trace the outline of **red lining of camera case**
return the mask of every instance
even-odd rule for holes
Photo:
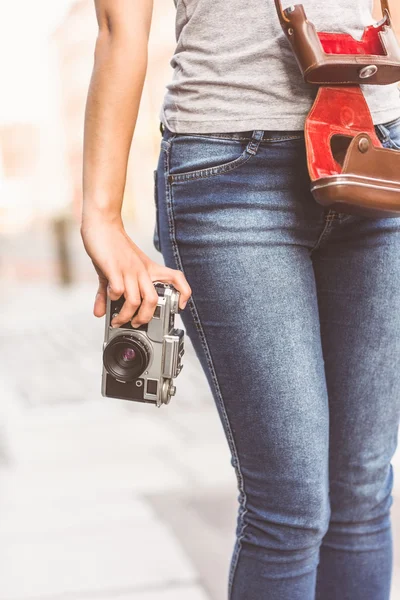
[[[330,87],[320,86],[316,99],[305,123],[305,136],[307,149],[309,173],[312,181],[325,177],[342,173],[342,165],[337,162],[332,152],[331,143],[333,136],[338,135],[354,137],[361,133],[367,133],[375,147],[382,148],[382,144],[376,134],[370,111],[363,94],[359,86],[345,87]]]
[[[316,201],[322,205],[341,211],[369,216],[383,216],[400,217],[400,152],[394,149],[384,148],[376,133],[371,113],[359,84],[361,79],[366,83],[378,85],[400,80],[400,48],[391,26],[389,9],[387,0],[381,0],[383,20],[375,25],[365,28],[362,38],[357,40],[347,33],[317,32],[313,24],[307,20],[303,5],[295,5],[283,11],[280,0],[274,0],[282,28],[289,41],[305,80],[319,86],[318,93],[305,122],[305,136],[308,169],[311,181],[311,190]]]
[[[374,26],[370,26],[365,29],[361,40],[357,40],[349,34],[334,34],[323,32],[317,33],[324,51],[328,54],[333,54],[344,55],[348,54],[355,55],[366,55],[385,56],[386,52],[381,40],[379,33],[383,31],[384,25],[382,24],[378,27]]]

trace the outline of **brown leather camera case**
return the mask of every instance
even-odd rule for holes
[[[348,34],[340,33],[318,33],[314,24],[308,21],[303,5],[293,5],[283,11],[281,0],[274,0],[282,28],[291,45],[304,78],[307,83],[323,85],[358,85],[363,83],[383,85],[400,81],[400,47],[392,26],[391,21],[388,0],[381,0],[383,18],[380,22],[365,29],[361,40],[357,40]]]
[[[376,133],[368,106],[359,86],[345,87],[329,87],[321,86],[313,106],[306,120],[305,129],[308,168],[311,180],[311,190],[316,201],[320,204],[338,211],[370,217],[400,217],[400,152],[395,149],[384,148]]]

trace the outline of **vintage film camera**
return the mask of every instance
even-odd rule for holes
[[[124,302],[124,295],[118,301],[111,301],[108,297],[103,355],[102,396],[151,403],[158,407],[169,402],[176,390],[172,380],[178,375],[182,368],[182,357],[184,353],[184,330],[174,328],[175,316],[178,312],[179,292],[170,284],[154,282],[158,296],[158,302],[152,318],[149,322],[134,329],[129,322],[117,328],[111,328],[111,322],[116,313],[120,311]]]

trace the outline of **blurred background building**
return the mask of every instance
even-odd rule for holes
[[[185,367],[177,382],[178,394],[164,410],[100,398],[102,323],[91,315],[96,283],[92,265],[84,253],[79,234],[81,189],[83,117],[97,31],[93,0],[13,0],[3,12],[0,39],[2,90],[0,106],[0,600],[77,600],[101,598],[119,600],[221,600],[226,595],[226,579],[234,538],[236,503],[236,485],[223,432],[205,380],[188,339]],[[155,0],[150,42],[148,71],[132,147],[124,208],[125,224],[137,243],[158,261],[162,260],[151,244],[154,222],[153,176],[160,140],[158,112],[170,73],[169,57],[173,54],[175,8],[172,0]],[[400,599],[400,586],[396,560],[393,600]],[[396,520],[396,543],[400,546],[400,534]]]
[[[94,46],[97,30],[93,0],[82,0],[53,3],[41,0],[40,20],[26,0],[17,0],[9,12],[20,29],[19,14],[27,12],[26,23],[17,39],[10,34],[2,40],[3,56],[13,56],[12,66],[6,68],[8,87],[0,112],[0,234],[2,238],[1,273],[8,280],[19,279],[19,275],[32,273],[34,281],[41,274],[46,281],[63,279],[65,268],[54,261],[70,259],[69,277],[76,281],[89,276],[81,267],[69,246],[74,241],[65,239],[76,234],[81,204],[82,150],[84,110],[93,61]],[[154,220],[153,183],[152,171],[155,167],[159,142],[158,113],[170,69],[168,57],[172,55],[174,44],[174,4],[156,0],[149,49],[149,63],[139,116],[132,145],[124,205],[124,218],[133,221],[145,237],[152,231]],[[15,262],[15,248],[21,243],[25,249],[31,236],[31,253],[21,252]],[[33,28],[27,27],[30,20],[36,24]],[[38,29],[35,21],[44,21]],[[48,254],[48,244],[55,249]]]
[[[93,0],[36,0],[16,0],[8,5],[1,29],[2,96],[0,106],[0,600],[108,598],[114,600],[218,600],[225,595],[228,566],[233,545],[236,504],[236,488],[226,443],[210,393],[188,339],[185,367],[180,377],[177,395],[165,410],[101,398],[100,391],[102,360],[103,322],[91,316],[97,280],[78,233],[81,198],[83,119],[97,30]],[[152,245],[154,218],[153,170],[156,165],[160,138],[158,113],[170,69],[168,57],[173,53],[175,11],[173,1],[155,0],[149,51],[148,71],[132,147],[124,205],[124,218],[127,229],[138,244],[158,261],[163,261]]]

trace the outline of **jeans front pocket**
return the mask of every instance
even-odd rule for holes
[[[229,172],[246,163],[253,155],[248,149],[249,139],[238,140],[234,139],[222,139],[217,137],[192,134],[178,134],[172,139],[170,150],[170,170],[168,176],[168,183],[179,183],[207,178]]]
[[[155,215],[155,221],[153,235],[153,245],[158,252],[161,252],[161,249],[159,233],[159,218],[158,195],[157,172],[157,168],[153,172],[154,181],[153,188],[154,195]]]

